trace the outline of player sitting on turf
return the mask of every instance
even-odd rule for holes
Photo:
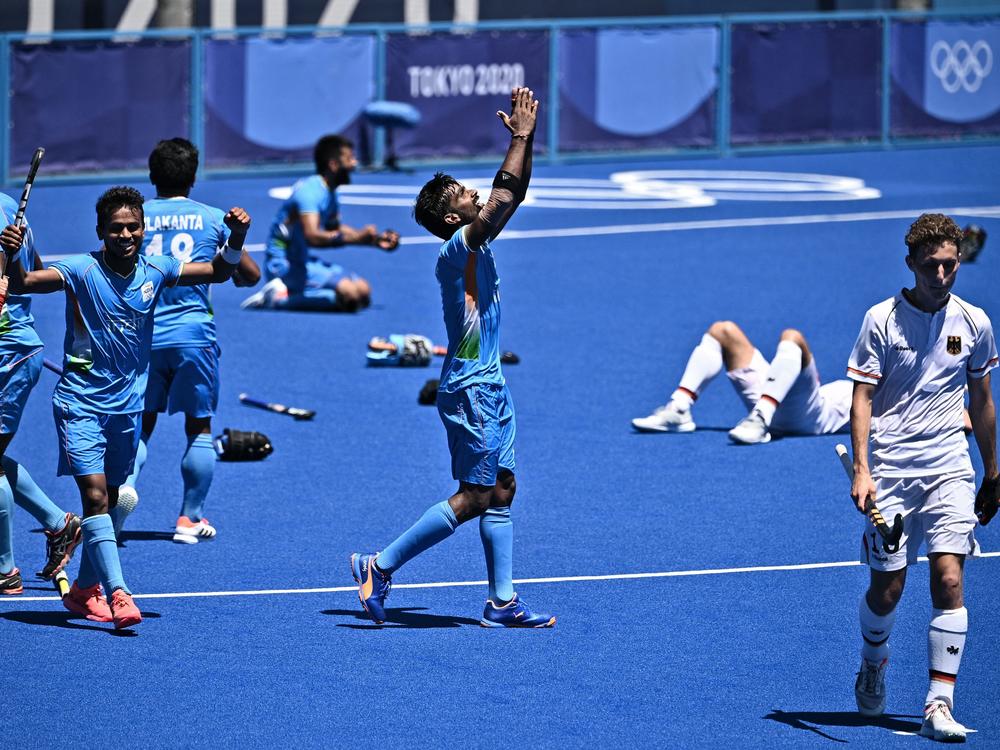
[[[266,251],[265,274],[268,281],[261,290],[244,301],[243,308],[262,308],[353,312],[369,306],[371,297],[370,285],[365,279],[344,270],[341,266],[329,264],[312,254],[312,249],[333,248],[351,244],[372,245],[389,252],[398,246],[399,235],[391,230],[378,231],[373,224],[356,230],[341,223],[336,188],[348,184],[357,163],[351,141],[337,135],[326,135],[317,142],[314,149],[316,174],[298,181],[293,188],[292,194],[282,205],[270,230]]]
[[[443,240],[436,266],[449,342],[437,400],[438,410],[447,432],[453,476],[460,483],[454,496],[429,508],[414,525],[378,554],[352,554],[351,565],[362,605],[376,623],[387,619],[384,605],[392,574],[413,557],[450,536],[458,525],[477,517],[487,565],[489,592],[481,624],[490,627],[550,627],[556,622],[553,616],[532,611],[514,592],[512,578],[513,529],[509,510],[516,490],[514,452],[515,420],[513,406],[501,369],[499,342],[499,283],[491,243],[523,200],[531,174],[532,150],[538,103],[526,87],[513,91],[511,115],[497,112],[511,134],[510,145],[487,202],[481,203],[477,192],[440,173],[422,187],[414,211],[416,221]]]
[[[711,325],[691,354],[679,384],[668,403],[649,416],[632,420],[633,427],[639,432],[690,432],[697,429],[692,417],[692,406],[706,386],[725,368],[729,379],[749,411],[748,415],[728,433],[733,442],[744,444],[768,443],[772,432],[793,435],[811,435],[835,433],[844,429],[849,421],[852,384],[847,380],[838,380],[821,385],[818,371],[804,335],[794,328],[782,331],[774,359],[769,363],[735,322],[717,321]]]
[[[82,561],[77,579],[63,601],[67,609],[97,621],[114,621],[116,629],[141,623],[141,615],[123,578],[109,509],[117,504],[119,488],[130,472],[139,439],[139,424],[150,359],[154,308],[160,293],[169,286],[225,282],[238,266],[250,218],[241,208],[232,208],[224,219],[231,232],[226,248],[207,263],[184,263],[170,256],[141,256],[143,234],[143,195],[130,187],[114,187],[105,192],[96,203],[97,233],[103,244],[99,250],[62,259],[45,269],[26,272],[16,255],[25,237],[21,228],[9,224],[0,235],[0,244],[8,255],[11,289],[17,293],[47,293],[66,290],[66,334],[64,346],[64,370],[52,397],[59,444],[59,474],[75,476],[84,509]]]
[[[0,282],[0,316],[0,595],[20,594],[23,590],[22,577],[15,564],[12,546],[13,507],[15,503],[30,513],[44,527],[47,550],[46,562],[39,574],[42,578],[51,579],[68,563],[81,537],[81,521],[79,517],[56,506],[33,480],[27,470],[16,461],[5,454],[18,428],[27,400],[40,375],[43,357],[43,344],[34,328],[30,297],[9,293],[8,282],[4,277]],[[18,253],[18,259],[30,268],[40,264],[30,228],[25,225],[25,243]],[[0,210],[5,224],[13,220],[17,212],[17,203],[4,193],[0,193]],[[4,264],[5,256],[0,256],[0,264]]]
[[[211,433],[211,420],[217,407],[219,391],[219,355],[209,283],[164,289],[155,308],[150,372],[146,390],[141,436],[132,473],[119,490],[119,504],[112,514],[119,538],[126,509],[134,508],[138,498],[135,485],[147,457],[147,445],[156,425],[158,412],[184,413],[187,445],[181,463],[183,499],[173,538],[175,542],[192,544],[215,537],[216,530],[203,515],[204,503],[212,481],[216,459]],[[149,156],[150,182],[156,187],[157,197],[144,204],[145,230],[141,252],[147,256],[168,255],[185,262],[209,262],[229,238],[223,211],[189,199],[189,194],[195,182],[199,154],[194,145],[181,137],[159,142]],[[243,254],[233,279],[237,286],[252,286],[260,279],[260,269],[247,253]]]

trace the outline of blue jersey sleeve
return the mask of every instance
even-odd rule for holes
[[[162,274],[163,280],[163,286],[170,287],[174,286],[179,278],[184,264],[171,256],[152,256],[147,258],[148,262]]]
[[[304,180],[296,186],[291,199],[299,214],[308,213],[323,213],[324,203],[328,199],[329,191],[321,180]]]
[[[82,274],[82,270],[94,261],[89,254],[81,254],[61,259],[51,264],[49,268],[55,269],[59,273],[63,280],[65,289],[76,294]]]

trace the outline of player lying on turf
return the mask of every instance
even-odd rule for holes
[[[184,263],[170,256],[143,256],[140,251],[144,234],[143,195],[130,187],[114,187],[105,192],[96,203],[97,235],[102,241],[101,249],[63,259],[42,270],[25,271],[17,253],[25,236],[21,228],[9,224],[0,235],[0,244],[8,255],[11,289],[17,293],[47,293],[66,290],[66,332],[62,375],[52,397],[59,444],[59,475],[74,475],[80,492],[85,517],[82,523],[83,546],[79,575],[63,601],[67,609],[97,621],[113,621],[117,629],[141,623],[141,615],[123,578],[110,511],[118,501],[118,489],[130,473],[139,439],[139,425],[150,360],[154,309],[161,292],[170,286],[226,282],[239,264],[250,217],[240,207],[229,210],[224,219],[231,232],[227,246],[208,263]]]
[[[556,621],[551,615],[531,611],[514,591],[512,576],[513,531],[510,509],[516,490],[514,453],[515,419],[513,406],[501,368],[499,341],[500,304],[499,283],[491,244],[524,198],[531,173],[533,139],[538,103],[528,88],[513,90],[511,114],[497,113],[511,134],[509,149],[485,205],[476,191],[439,172],[420,190],[414,212],[416,221],[443,240],[435,269],[441,292],[448,343],[437,400],[439,414],[446,428],[454,477],[460,484],[452,497],[429,508],[412,527],[377,554],[352,554],[351,565],[363,607],[376,623],[387,618],[384,606],[392,575],[407,561],[450,536],[460,524],[478,517],[488,572],[489,592],[481,624],[488,627],[551,627]]]
[[[888,642],[906,579],[907,566],[917,561],[921,541],[926,542],[933,610],[928,628],[929,682],[920,734],[942,741],[964,741],[967,730],[953,718],[955,682],[966,643],[969,616],[964,605],[963,576],[965,557],[977,551],[974,530],[978,517],[985,525],[997,511],[998,476],[995,409],[990,380],[998,359],[991,322],[984,311],[950,293],[960,266],[961,229],[949,218],[940,214],[922,214],[906,234],[906,263],[914,277],[914,285],[868,309],[849,361],[848,376],[854,381],[851,420],[854,478],[851,494],[862,514],[868,498],[875,499],[884,518],[902,515],[904,524],[899,549],[892,553],[880,545],[880,537],[869,519],[862,537],[862,561],[870,567],[870,585],[859,605],[863,658],[854,688],[858,709],[865,716],[881,716],[886,706],[885,674],[889,655]],[[969,415],[986,474],[978,495],[962,419],[964,387],[969,391]],[[995,663],[995,655],[985,654],[986,663]]]
[[[158,413],[185,413],[186,448],[181,463],[183,498],[173,537],[174,542],[190,544],[214,538],[217,531],[203,515],[204,505],[213,477],[216,458],[211,432],[211,422],[219,400],[219,352],[209,283],[164,289],[155,307],[150,372],[145,394],[141,437],[132,471],[119,491],[119,504],[113,514],[116,533],[119,537],[125,508],[134,508],[138,498],[135,486],[147,456],[147,445],[157,423]],[[159,142],[149,156],[149,175],[158,195],[144,204],[145,231],[141,251],[147,256],[169,255],[180,261],[210,262],[218,250],[225,245],[229,234],[223,211],[188,198],[195,182],[199,156],[195,146],[181,137]],[[247,253],[243,254],[233,279],[237,286],[253,286],[260,279],[260,269]]]
[[[354,312],[370,305],[371,287],[365,279],[318,258],[311,251],[351,245],[371,245],[387,251],[397,249],[399,234],[391,230],[378,231],[373,224],[356,229],[341,223],[336,191],[339,186],[348,184],[357,165],[352,142],[338,135],[326,135],[314,147],[316,174],[298,181],[293,188],[292,194],[281,207],[270,230],[266,250],[265,273],[268,282],[261,290],[244,301],[243,308],[260,308]]]

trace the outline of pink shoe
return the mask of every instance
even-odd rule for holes
[[[134,603],[132,597],[122,589],[117,589],[112,593],[111,604],[111,611],[113,614],[113,620],[116,629],[122,629],[131,627],[138,624],[142,621],[141,613]]]
[[[84,616],[86,619],[97,622],[109,622],[113,619],[111,610],[105,598],[100,583],[85,589],[79,588],[75,580],[68,593],[62,599],[64,607],[71,612]]]

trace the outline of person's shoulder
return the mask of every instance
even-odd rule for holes
[[[953,293],[948,303],[959,311],[972,323],[975,328],[992,327],[990,319],[987,313],[981,308],[968,302]]]
[[[4,192],[0,192],[0,207],[7,213],[9,213],[13,216],[17,209],[18,203],[10,196]]]
[[[866,310],[866,317],[874,322],[885,322],[900,303],[902,299],[901,294],[896,294],[873,305]]]
[[[143,255],[139,255],[137,259],[137,264],[147,271],[151,268],[160,273],[167,276],[171,269],[177,268],[181,262],[171,256],[163,255],[149,256]]]

